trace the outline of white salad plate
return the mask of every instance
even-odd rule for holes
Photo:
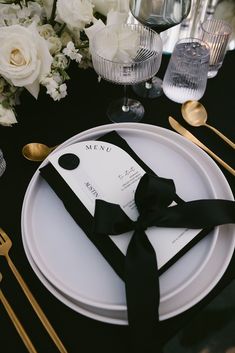
[[[47,183],[40,175],[39,168],[45,165],[49,160],[45,160],[34,174],[28,186],[23,203],[22,214],[22,235],[25,252],[29,262],[37,276],[49,291],[63,303],[80,313],[94,319],[115,324],[127,324],[127,314],[124,283],[117,275],[66,210],[61,201]],[[184,138],[170,130],[150,125],[139,123],[123,123],[100,126],[80,133],[61,144],[56,150],[57,151],[77,142],[96,139],[109,131],[116,130],[128,143],[139,156],[157,175],[174,180],[176,186],[177,194],[186,201],[198,199],[215,198],[233,200],[233,196],[225,177],[216,164],[207,154]],[[206,296],[220,280],[229,264],[232,256],[235,244],[235,229],[233,225],[225,225],[216,228],[202,240],[194,246],[164,273],[160,277],[160,292],[161,296],[159,310],[160,320],[168,319],[190,308]]]

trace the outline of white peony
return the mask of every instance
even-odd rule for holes
[[[10,126],[15,123],[17,123],[17,121],[15,117],[15,115],[12,109],[7,109],[2,106],[2,104],[0,104],[0,124],[6,126]]]
[[[39,81],[42,76],[50,72],[51,64],[53,59],[50,54],[46,40],[40,36],[34,23],[27,28],[19,25],[15,25],[7,27],[2,27],[0,33],[0,73],[8,82],[17,87],[25,87],[36,99],[39,92]]]
[[[86,24],[90,24],[93,20],[93,6],[89,0],[58,0],[57,3],[57,14],[59,17],[58,21],[59,20],[67,24],[70,29],[76,28],[80,29],[84,28]]]

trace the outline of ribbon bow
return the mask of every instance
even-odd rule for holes
[[[160,298],[159,291],[158,272],[156,255],[154,250],[146,235],[145,230],[151,226],[201,229],[227,223],[235,223],[235,202],[226,200],[199,200],[187,202],[182,202],[174,206],[170,206],[177,196],[173,180],[158,177],[152,174],[145,174],[140,180],[135,193],[135,201],[139,214],[137,221],[132,221],[124,212],[119,205],[100,200],[96,200],[96,205],[94,219],[94,231],[97,236],[117,235],[134,229],[134,232],[127,249],[125,260],[125,279],[128,320],[133,335],[134,351],[161,352],[161,347],[160,339],[158,334],[159,322],[158,310]]]

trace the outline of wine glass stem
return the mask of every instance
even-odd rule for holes
[[[130,108],[129,109],[128,101],[127,86],[128,85],[124,85],[124,99],[122,107],[122,111],[124,112],[128,112]]]
[[[145,84],[146,89],[151,89],[152,87],[152,78],[148,80],[147,80]]]

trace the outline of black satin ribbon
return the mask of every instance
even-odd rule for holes
[[[157,267],[157,261],[155,252],[145,233],[146,229],[150,226],[200,229],[230,223],[235,223],[235,202],[226,200],[199,200],[181,203],[181,204],[170,206],[173,201],[177,196],[173,180],[158,177],[151,174],[145,174],[140,180],[135,193],[135,201],[139,214],[137,221],[132,221],[124,212],[119,205],[106,202],[102,200],[96,200],[96,205],[94,219],[94,233],[99,237],[105,237],[108,235],[117,235],[132,230],[134,231],[128,247],[125,259],[125,279],[128,320],[132,335],[133,351],[138,352],[161,353],[161,341],[159,335],[159,317],[158,310],[160,297]]]

